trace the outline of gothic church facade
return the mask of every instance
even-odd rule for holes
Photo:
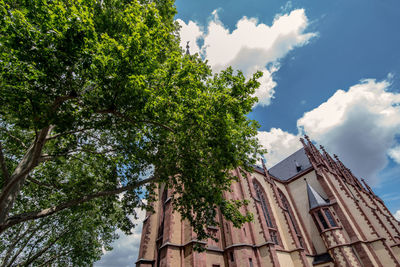
[[[195,235],[187,221],[181,221],[179,214],[173,212],[168,196],[169,192],[161,186],[159,190],[159,201],[154,203],[155,213],[148,213],[144,221],[139,256],[136,265],[141,267],[160,266],[186,267],[190,266],[203,267],[251,267],[278,266],[282,267],[341,266],[400,266],[400,224],[389,211],[383,202],[372,190],[365,181],[357,179],[352,173],[337,157],[333,158],[322,148],[318,150],[306,136],[306,140],[300,139],[304,147],[270,169],[255,167],[253,172],[242,176],[240,170],[234,170],[240,178],[239,182],[232,184],[232,192],[225,193],[227,199],[247,199],[251,202],[245,209],[253,213],[255,220],[251,223],[247,223],[239,230],[220,216],[219,221],[220,227],[209,227],[220,240],[197,241]],[[192,245],[197,242],[206,245],[206,251],[202,253],[195,252]]]

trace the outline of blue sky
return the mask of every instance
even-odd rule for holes
[[[349,168],[358,176],[366,179],[392,212],[400,218],[400,21],[400,2],[396,0],[338,0],[334,1],[318,0],[297,1],[229,0],[224,1],[208,0],[177,0],[176,5],[178,12],[176,18],[181,26],[182,47],[189,39],[192,53],[199,52],[210,64],[215,73],[230,65],[249,76],[257,69],[264,72],[261,87],[256,93],[260,100],[249,117],[260,122],[259,142],[270,152],[265,156],[270,167],[300,147],[298,139],[304,132],[319,145],[324,145],[328,152],[336,153]],[[128,237],[124,236],[116,243],[117,249],[106,254],[96,266],[133,266],[132,258],[136,259],[141,226],[139,225],[134,236]],[[127,260],[116,265],[115,258]]]

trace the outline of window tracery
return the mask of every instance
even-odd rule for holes
[[[314,210],[313,215],[314,213],[314,219],[316,220],[316,224],[320,231],[336,227],[338,227],[338,225],[329,208],[327,207],[323,208],[321,208]]]
[[[275,225],[274,224],[272,214],[269,207],[266,197],[257,182],[254,182],[253,185],[256,195],[257,198],[260,203],[263,214],[266,224],[268,228],[271,239],[271,241],[277,245],[279,245],[279,240],[277,230]]]
[[[285,212],[289,213],[288,214],[289,219],[292,226],[299,241],[300,245],[300,246],[304,248],[303,239],[300,230],[296,221],[292,210],[286,197],[280,189],[278,189],[279,195],[280,198]]]

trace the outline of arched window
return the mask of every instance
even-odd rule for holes
[[[278,236],[276,227],[273,222],[273,219],[272,214],[270,211],[268,203],[265,196],[257,182],[254,182],[253,184],[256,194],[256,196],[261,206],[265,221],[268,228],[271,239],[275,244],[279,245]]]
[[[164,222],[165,216],[166,202],[168,193],[166,188],[165,190],[164,188],[161,199],[161,203],[160,218],[161,218],[159,227],[158,232],[158,239],[162,239],[164,228]]]
[[[280,189],[278,189],[279,195],[285,212],[287,212],[292,226],[299,241],[300,245],[300,246],[304,248],[303,240],[300,230],[296,221],[292,210],[286,197]]]
[[[326,207],[327,208],[321,208],[317,209],[313,212],[314,214],[314,218],[315,218],[317,223],[316,224],[320,231],[321,231],[338,226],[333,216],[332,215],[330,210]]]

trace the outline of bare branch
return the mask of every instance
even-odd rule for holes
[[[2,144],[0,141],[0,163],[2,172],[5,179],[5,184],[9,181],[10,177],[10,176],[5,160],[3,152]]]
[[[17,215],[8,218],[4,224],[0,224],[0,233],[12,226],[19,223],[31,220],[35,220],[41,218],[49,216],[55,213],[68,208],[87,202],[93,199],[114,195],[130,190],[132,190],[144,185],[145,184],[153,182],[158,179],[155,175],[148,178],[140,181],[134,184],[122,187],[111,190],[98,192],[96,193],[87,195],[64,203],[57,206],[53,206],[53,207],[38,211],[30,212]]]

